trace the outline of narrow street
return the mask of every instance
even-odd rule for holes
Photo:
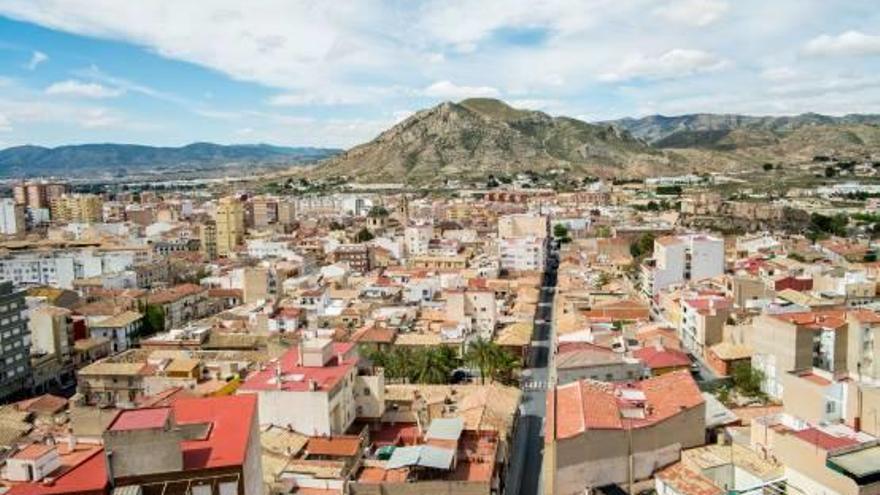
[[[546,399],[549,376],[548,366],[551,354],[552,312],[556,281],[556,271],[558,258],[555,250],[551,248],[545,264],[545,272],[536,315],[528,366],[523,373],[522,388],[523,392],[517,428],[512,443],[512,451],[505,490],[505,495],[538,495],[542,490],[541,478],[544,442],[544,426],[546,422]]]

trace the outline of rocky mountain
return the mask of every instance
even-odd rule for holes
[[[636,119],[630,118],[600,122],[604,125],[611,125],[624,130],[658,147],[668,148],[689,147],[728,148],[732,146],[769,144],[773,141],[802,128],[819,126],[830,127],[866,124],[880,124],[880,115],[851,114],[840,117],[829,116],[815,113],[806,113],[794,116],[754,116],[731,114],[689,114],[677,116],[654,115]]]
[[[673,170],[681,164],[675,155],[659,151],[619,127],[591,124],[568,117],[553,117],[542,112],[516,109],[498,100],[480,98],[464,100],[458,103],[446,102],[415,114],[384,132],[372,141],[355,147],[317,166],[316,175],[341,177],[360,182],[405,182],[413,184],[439,183],[446,179],[462,179],[484,177],[492,174],[556,170],[581,174],[635,176],[659,170]]]
[[[221,145],[210,143],[195,143],[180,147],[157,147],[137,145],[108,143],[61,146],[54,148],[26,145],[0,150],[0,176],[79,175],[99,172],[120,173],[129,173],[141,170],[166,168],[173,169],[187,168],[196,169],[232,164],[246,165],[251,164],[280,166],[317,161],[337,154],[342,150],[304,147],[280,147],[263,144],[243,145]]]

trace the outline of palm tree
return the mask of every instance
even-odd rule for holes
[[[445,364],[443,361],[443,357],[438,349],[425,348],[416,354],[416,361],[414,365],[413,381],[418,383],[437,384],[446,383],[450,374],[445,368]]]
[[[480,337],[469,343],[465,356],[465,362],[479,370],[481,377],[481,383],[484,384],[486,376],[493,370],[494,352],[493,348],[494,344],[489,341]]]
[[[492,369],[491,373],[493,379],[505,384],[511,384],[514,380],[514,371],[520,367],[520,360],[513,354],[507,350],[494,344],[492,360]]]
[[[478,338],[470,343],[465,356],[465,362],[479,370],[481,375],[481,383],[484,383],[487,376],[492,380],[508,384],[512,382],[514,371],[520,367],[519,359],[508,351],[497,344],[482,338]]]

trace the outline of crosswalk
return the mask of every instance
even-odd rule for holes
[[[527,379],[522,382],[522,390],[547,390],[547,380],[535,380]]]

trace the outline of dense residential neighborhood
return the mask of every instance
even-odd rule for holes
[[[68,218],[68,206],[39,198],[71,189],[67,183],[32,181],[16,185],[12,200],[0,204],[23,222],[0,243],[3,274],[3,432],[5,464],[0,482],[8,494],[129,493],[513,494],[630,491],[685,495],[735,491],[866,494],[877,488],[880,367],[875,340],[880,332],[876,246],[868,236],[805,235],[766,228],[741,233],[689,228],[700,216],[693,207],[709,198],[702,184],[681,188],[674,207],[653,211],[637,207],[657,198],[660,185],[595,181],[572,193],[515,185],[450,193],[341,191],[321,196],[172,191],[92,194],[84,204],[94,206],[94,218]],[[789,198],[791,207],[809,208],[823,197]]]

